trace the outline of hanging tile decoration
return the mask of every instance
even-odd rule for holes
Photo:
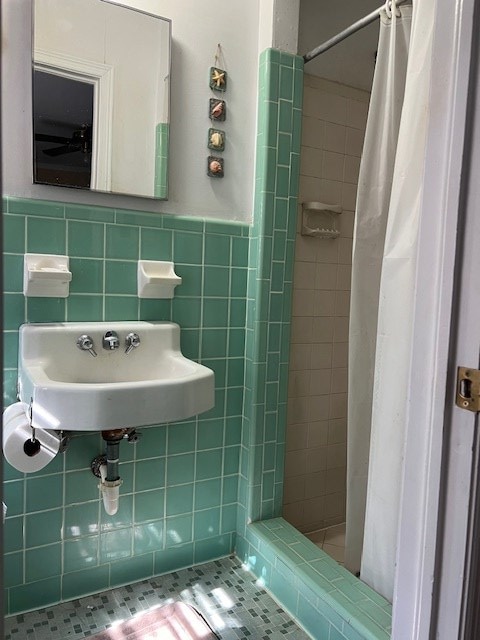
[[[225,132],[221,130],[213,128],[208,129],[208,148],[217,151],[224,151],[225,145]]]
[[[207,172],[208,176],[213,177],[222,178],[224,175],[224,159],[220,157],[210,156],[208,158],[208,163]]]
[[[214,66],[210,67],[209,76],[209,86],[214,96],[216,92],[225,92],[227,88],[227,74],[221,44],[218,43],[215,55]],[[225,148],[225,142],[226,136],[225,131],[213,127],[208,130],[207,147],[216,152],[223,152]],[[226,118],[226,101],[213,97],[209,101],[209,117],[212,123],[219,122],[224,122]],[[216,156],[208,156],[207,161],[207,176],[212,177],[220,178],[224,177],[224,158]]]
[[[227,74],[225,70],[214,67],[210,67],[210,89],[217,91],[226,91],[227,85]]]
[[[212,121],[225,121],[226,115],[226,104],[224,100],[219,100],[214,98],[209,100],[209,116]]]

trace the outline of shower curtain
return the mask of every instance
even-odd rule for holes
[[[360,555],[360,574],[362,579],[389,600],[393,598],[398,520],[401,489],[406,410],[408,399],[410,354],[418,226],[421,209],[426,132],[429,109],[430,64],[435,0],[414,1],[413,9],[403,6],[383,17],[381,30],[389,48],[383,54],[379,47],[377,65],[360,179],[354,243],[352,310],[350,325],[349,436],[349,461],[354,465],[348,481],[348,513],[362,520],[357,507],[363,499],[365,506],[365,526],[347,521],[347,560],[351,569],[357,570]],[[356,525],[363,533],[363,547],[353,530]],[[359,465],[354,461],[360,450],[362,457]],[[356,546],[348,550],[352,538]],[[377,90],[381,91],[378,100],[374,95]]]

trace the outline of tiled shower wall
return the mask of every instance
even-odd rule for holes
[[[284,517],[304,533],[345,521],[346,433],[348,332],[352,242],[358,173],[366,122],[369,93],[305,74],[298,219],[296,239],[289,381],[284,498]],[[315,201],[342,206],[343,212],[338,219],[341,236],[334,240],[300,235],[302,211],[301,202]]]

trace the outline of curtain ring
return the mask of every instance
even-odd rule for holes
[[[395,0],[386,0],[385,4],[384,9],[388,18],[392,19],[393,12],[392,11],[392,10],[394,6],[396,18],[397,17],[401,17],[401,13],[400,9],[397,5]]]

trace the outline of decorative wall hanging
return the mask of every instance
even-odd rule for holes
[[[226,115],[226,105],[225,101],[212,98],[209,102],[209,116],[211,120],[216,121],[225,121]]]
[[[208,176],[220,178],[224,176],[224,161],[222,157],[208,156],[208,163],[207,172]]]
[[[220,69],[216,67],[210,67],[210,88],[216,91],[222,91],[222,92],[226,91],[227,85],[227,74],[225,70]]]
[[[220,151],[224,151],[225,145],[225,132],[218,129],[210,128],[208,131],[208,148],[213,150]]]

